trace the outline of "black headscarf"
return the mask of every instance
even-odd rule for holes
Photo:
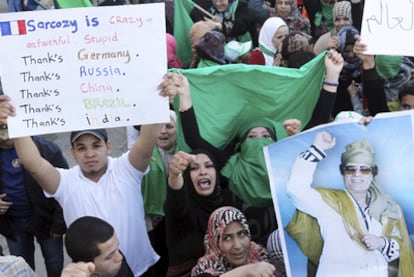
[[[203,230],[207,230],[208,220],[211,213],[216,209],[224,205],[224,199],[221,188],[220,183],[220,172],[217,170],[216,163],[213,157],[210,153],[203,149],[196,149],[189,153],[195,155],[199,154],[203,154],[207,155],[212,162],[216,173],[216,181],[214,189],[211,195],[207,196],[200,196],[196,191],[192,182],[190,175],[191,165],[186,169],[183,174],[184,182],[185,187],[186,187],[191,207],[193,212],[197,213],[197,225]]]

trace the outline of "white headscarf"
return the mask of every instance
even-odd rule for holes
[[[265,64],[271,66],[273,63],[274,57],[278,50],[274,46],[272,42],[272,38],[279,28],[283,26],[288,26],[280,17],[269,17],[264,23],[260,31],[259,36],[259,49],[263,52],[265,59]]]

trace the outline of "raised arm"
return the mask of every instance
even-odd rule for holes
[[[337,87],[339,83],[339,76],[341,71],[343,67],[344,62],[341,54],[334,50],[329,50],[324,59],[325,69],[326,67],[326,73],[320,96],[316,105],[313,111],[312,117],[304,129],[308,129],[321,124],[327,123],[330,121],[335,102],[336,97]]]
[[[153,149],[156,143],[157,137],[159,135],[161,128],[161,124],[151,124],[147,125],[142,125],[140,135],[137,140],[130,149],[128,158],[131,164],[139,171],[144,172],[147,168],[151,161]]]
[[[55,194],[56,191],[60,182],[60,174],[56,168],[48,161],[41,156],[39,150],[35,144],[31,137],[22,137],[14,139],[15,148],[20,159],[22,163],[25,168],[44,190],[50,194]]]
[[[51,194],[55,194],[60,181],[60,175],[58,171],[54,166],[41,156],[39,150],[33,141],[31,137],[23,137],[14,139],[15,148],[22,163],[25,168],[41,186],[46,191]],[[10,102],[10,98],[6,95],[0,95],[0,125],[7,125],[7,118],[10,116],[15,116],[15,109]]]
[[[128,156],[130,162],[138,171],[144,172],[147,168],[151,162],[153,149],[156,143],[158,137],[161,130],[161,124],[150,124],[141,126],[140,135],[130,149]],[[157,87],[160,91],[160,96],[169,97],[169,102],[171,103],[177,92],[173,87],[170,81],[166,82],[165,80]],[[164,75],[167,76],[168,73]]]
[[[319,193],[315,189],[311,187],[313,180],[313,176],[318,162],[326,157],[325,151],[333,147],[336,143],[336,139],[327,132],[323,131],[316,135],[313,145],[310,147],[297,158],[291,170],[291,174],[287,186],[287,192],[294,204],[296,208],[312,216],[317,217],[323,214],[329,213],[331,209],[325,209],[326,204]]]
[[[375,59],[373,55],[367,54],[365,52],[367,49],[367,45],[361,42],[360,36],[356,35],[355,38],[356,41],[354,46],[353,51],[357,57],[361,60],[362,68],[362,83],[364,96],[366,97],[368,105],[368,109],[371,116],[375,116],[379,112],[389,112],[384,86],[384,82],[377,73],[376,68]]]
[[[211,144],[201,136],[194,110],[190,92],[190,86],[186,77],[178,73],[167,73],[162,87],[167,87],[170,81],[175,85],[170,90],[174,89],[180,97],[179,100],[179,105],[180,117],[184,138],[189,147],[193,149],[205,149],[214,157],[218,169],[222,168],[230,155],[233,145],[229,144],[224,150],[220,149]]]

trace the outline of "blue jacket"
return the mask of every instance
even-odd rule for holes
[[[64,234],[66,230],[66,226],[64,221],[62,209],[56,200],[44,196],[42,188],[27,171],[23,169],[25,188],[32,208],[31,225],[31,230],[38,239],[43,239],[49,237],[50,233]],[[35,136],[31,138],[37,146],[42,157],[49,161],[53,166],[63,168],[68,168],[68,164],[61,151],[58,145],[41,137]],[[0,215],[0,233],[10,239],[14,237],[10,228],[8,214],[4,215]],[[3,187],[2,182],[0,182],[0,191],[2,194]],[[2,180],[2,171],[0,167],[0,180]]]

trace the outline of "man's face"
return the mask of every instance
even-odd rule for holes
[[[119,242],[115,233],[108,241],[98,244],[97,246],[100,251],[100,255],[94,258],[95,272],[100,274],[106,277],[112,277],[116,275],[120,270],[123,258],[118,248],[119,246]]]
[[[355,163],[351,162],[346,164],[344,168],[344,177],[345,185],[348,191],[353,195],[359,194],[367,192],[373,180],[372,167],[373,166],[361,163]]]
[[[400,101],[400,107],[399,105],[400,110],[410,110],[414,109],[414,95],[406,95],[402,97]]]
[[[96,182],[105,173],[107,166],[107,157],[110,152],[111,148],[110,143],[105,143],[105,141],[101,140],[94,136],[90,134],[85,134],[81,136],[73,143],[71,151],[75,161],[77,162],[81,169],[83,173],[87,178]]]
[[[175,123],[172,119],[170,122],[166,124],[162,124],[161,130],[157,140],[157,146],[164,150],[168,152],[174,149],[176,145],[176,125]]]

